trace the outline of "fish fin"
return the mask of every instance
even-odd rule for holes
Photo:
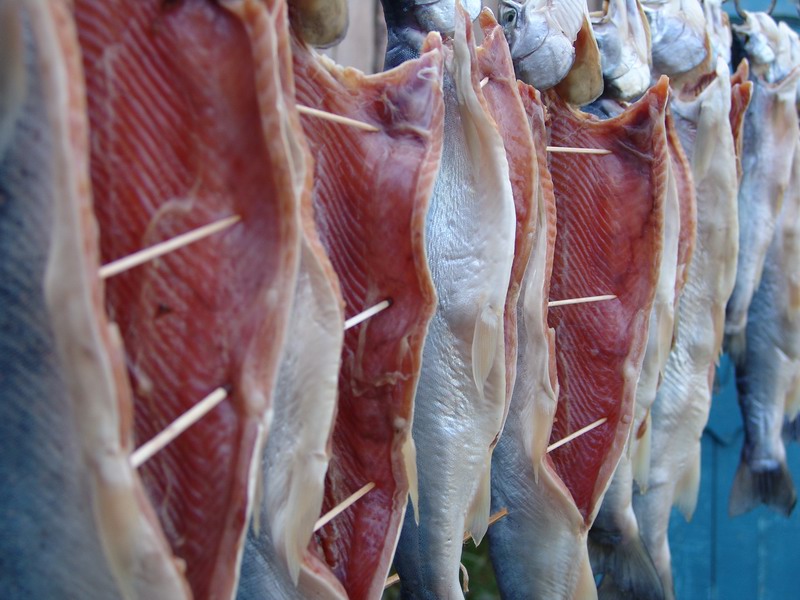
[[[472,364],[474,381],[482,401],[484,397],[484,387],[494,364],[498,346],[498,336],[502,335],[501,322],[502,315],[498,315],[490,304],[485,304],[477,318],[475,324],[472,347]]]
[[[794,508],[797,498],[791,475],[784,460],[771,461],[769,467],[756,470],[743,459],[740,463],[733,484],[729,500],[729,515],[733,517],[743,514],[763,503],[779,513],[788,517]]]
[[[613,600],[627,598],[634,598],[644,600],[663,600],[665,596],[661,580],[653,562],[638,532],[632,539],[619,541],[610,544],[600,543],[590,537],[590,549],[594,563],[598,566],[597,571],[603,573],[603,579],[598,591],[599,600]]]
[[[413,508],[414,513],[415,523],[419,526],[419,510],[418,503],[419,499],[418,486],[418,478],[416,452],[416,447],[411,432],[408,432],[406,439],[403,444],[401,450],[408,483],[408,490],[409,498]]]
[[[480,478],[479,484],[467,514],[467,531],[477,546],[481,542],[488,528],[488,522],[490,513],[491,495],[491,453],[489,453]]]
[[[648,410],[644,423],[645,429],[641,438],[637,440],[632,458],[633,477],[642,493],[646,493],[649,477],[651,455],[652,423],[651,411]]]
[[[597,600],[597,588],[589,559],[588,552],[584,551],[583,556],[579,558],[581,563],[578,567],[579,570],[577,582],[573,596],[574,600]]]
[[[701,463],[700,450],[698,450],[690,460],[691,462],[678,483],[675,492],[674,505],[680,510],[687,522],[691,520],[696,507],[699,489],[701,472]]]

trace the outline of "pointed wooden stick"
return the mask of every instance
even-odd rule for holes
[[[344,330],[347,330],[355,326],[388,308],[393,303],[389,298],[356,315],[345,321]]]
[[[464,564],[460,562],[460,568],[462,575],[462,592],[465,594],[469,592],[469,577],[468,572]]]
[[[503,508],[491,515],[488,521],[488,525],[490,526],[509,514],[507,508]],[[390,587],[399,581],[399,575],[395,573],[387,578],[385,583],[384,590]],[[470,534],[465,534],[463,540],[466,543],[470,538]]]
[[[489,81],[489,77],[484,77],[480,82],[480,88],[483,88]]]
[[[574,304],[588,303],[616,299],[617,295],[609,294],[610,295],[605,295],[568,299],[548,302],[548,308]]]
[[[315,524],[313,532],[316,532],[341,513],[351,506],[375,487],[374,481],[366,484],[335,507],[318,519]]]
[[[221,387],[215,390],[174,421],[154,437],[134,451],[130,459],[133,468],[138,468],[159,451],[165,447],[181,434],[207,414],[223,401],[229,393],[225,388]]]
[[[607,155],[612,153],[610,150],[593,148],[564,147],[558,146],[546,146],[546,151],[553,153],[567,153],[580,154],[603,155]]]
[[[607,421],[607,417],[604,417],[576,431],[564,438],[548,446],[547,453],[552,451],[590,431],[598,427]]]
[[[298,104],[296,107],[299,113],[307,116],[311,116],[331,121],[336,123],[350,126],[371,132],[379,132],[379,128],[367,123],[314,108]]]
[[[234,215],[177,236],[169,240],[164,241],[102,266],[99,271],[99,275],[103,279],[111,277],[198,241],[234,225],[240,221],[241,217]]]

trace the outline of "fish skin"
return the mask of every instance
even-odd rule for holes
[[[699,482],[700,438],[708,417],[713,373],[720,349],[724,306],[733,286],[738,239],[736,204],[737,185],[734,147],[729,118],[731,86],[727,65],[718,58],[715,77],[701,90],[689,89],[672,100],[673,116],[692,169],[697,199],[697,240],[687,282],[680,302],[676,343],[670,355],[662,382],[652,409],[652,445],[650,471],[646,489],[634,493],[633,506],[642,536],[661,578],[666,598],[674,598],[667,533],[672,506],[676,505],[688,519],[694,510]]]
[[[703,10],[710,38],[713,51],[713,60],[716,61],[717,57],[722,58],[726,64],[731,64],[731,59],[732,31],[729,16],[722,7],[724,0],[701,0]]]
[[[201,242],[108,280],[106,303],[125,340],[128,371],[134,390],[135,435],[139,442],[149,439],[218,386],[229,385],[228,399],[138,469],[175,554],[186,562],[186,575],[196,598],[230,598],[234,593],[255,490],[258,459],[269,421],[273,387],[293,294],[299,256],[299,198],[306,178],[297,154],[300,125],[294,106],[285,4],[252,0],[226,0],[220,4],[197,0],[165,4],[157,0],[115,3],[75,0],[87,84],[92,141],[91,172],[104,262],[234,213],[242,216],[242,222]]]
[[[439,301],[426,338],[420,379],[416,395],[413,435],[417,450],[419,484],[418,525],[409,506],[395,557],[403,598],[463,598],[458,578],[463,534],[467,529],[478,542],[488,526],[491,449],[502,429],[507,407],[503,315],[513,258],[515,223],[515,208],[503,142],[481,93],[471,27],[463,11],[459,11],[452,53],[446,58],[444,82],[445,117],[442,161],[426,222],[426,250]]]
[[[419,60],[405,62],[396,69],[369,76],[306,51],[299,43],[293,47],[297,102],[373,124],[379,132],[366,132],[326,121],[308,119],[302,123],[315,163],[314,216],[320,237],[340,279],[347,315],[355,315],[388,298],[393,302],[388,309],[346,332],[338,383],[339,405],[332,441],[332,455],[327,474],[323,511],[327,512],[370,481],[376,486],[354,505],[316,533],[310,550],[326,562],[351,598],[378,598],[382,592],[400,531],[408,498],[416,498],[416,464],[411,428],[424,340],[437,300],[425,252],[425,220],[441,157],[444,110],[441,87],[443,62],[440,34],[430,33]]]
[[[797,391],[797,383],[800,376],[800,279],[795,268],[800,262],[800,233],[800,145],[796,145],[794,153],[791,177],[773,238],[765,260],[762,277],[749,308],[746,332],[746,352],[743,362],[736,367],[736,380],[744,426],[744,439],[740,464],[736,473],[729,501],[729,515],[736,516],[748,511],[763,503],[784,516],[790,516],[798,498],[786,462],[786,452],[782,438],[785,415],[790,418],[798,411],[789,405]]]
[[[74,202],[76,198],[57,189],[56,178],[66,175],[62,171],[79,167],[68,153],[81,151],[72,139],[60,144],[56,138],[67,126],[58,120],[68,111],[80,120],[76,107],[59,105],[72,92],[57,81],[58,71],[68,69],[59,55],[62,40],[48,40],[55,26],[45,4],[4,0],[0,4],[0,174],[0,352],[0,371],[4,383],[0,395],[0,434],[4,448],[0,454],[0,475],[3,481],[0,502],[0,588],[7,599],[76,597],[92,599],[122,598],[104,552],[92,505],[95,474],[83,455],[79,402],[72,398],[68,382],[69,363],[62,360],[56,348],[55,332],[43,286],[59,210],[55,204]],[[79,79],[73,82],[79,95],[83,88]]]
[[[563,80],[569,72],[576,58],[575,43],[579,32],[583,26],[587,10],[585,0],[561,0],[554,2],[543,0],[528,0],[518,3],[513,0],[501,0],[498,9],[498,20],[503,27],[510,49],[516,72],[519,79],[541,90],[549,89]]]
[[[800,66],[795,66],[786,76],[771,84],[773,69],[757,62],[757,55],[751,53],[751,76],[754,86],[751,100],[744,122],[742,165],[742,177],[739,194],[740,233],[738,267],[735,287],[726,309],[725,346],[735,363],[740,363],[744,358],[746,341],[745,334],[748,307],[760,280],[767,251],[775,230],[775,225],[789,181],[791,170],[792,152],[779,149],[792,149],[800,131],[795,107],[796,87],[800,80]],[[751,41],[757,38],[748,34]]]
[[[624,100],[631,100],[638,97],[648,89],[651,80],[650,63],[651,42],[649,25],[639,0],[610,0],[607,11],[601,18],[592,18],[592,25],[601,55],[604,84],[603,97]]]

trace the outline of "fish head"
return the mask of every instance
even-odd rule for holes
[[[563,18],[553,7],[554,3],[547,0],[528,0],[524,3],[513,0],[501,0],[498,9],[499,21],[508,42],[517,77],[523,81],[541,90],[547,89],[562,81],[569,72],[575,60],[574,42],[581,27],[583,13],[579,13],[579,19]]]
[[[290,0],[289,5],[289,16],[293,28],[305,42],[314,47],[323,48],[330,47],[340,42],[344,37],[348,29],[349,19],[348,4],[346,0]]]
[[[698,0],[671,0],[665,3],[654,2],[646,0],[642,4],[650,26],[652,49],[652,63],[655,74],[665,74],[671,77],[691,71],[709,59],[708,55],[706,22],[703,10]]]
[[[742,24],[733,26],[734,32],[741,44],[750,62],[752,71],[756,75],[767,78],[767,80],[774,80],[772,72],[776,60],[781,37],[779,28],[773,19],[765,13],[742,11],[744,15],[744,20]]]
[[[419,23],[426,32],[437,31],[446,35],[452,36],[455,30],[455,15],[457,0],[414,0],[414,12]],[[462,0],[461,5],[468,14],[471,21],[476,19],[481,9],[481,0]]]

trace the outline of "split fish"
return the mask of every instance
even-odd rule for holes
[[[729,502],[729,513],[735,517],[763,503],[787,517],[791,513],[798,498],[786,461],[786,452],[782,437],[785,414],[792,419],[797,413],[797,384],[800,377],[800,276],[797,271],[800,259],[800,143],[794,151],[791,177],[773,238],[766,256],[761,281],[749,306],[746,330],[746,350],[741,363],[736,366],[737,387],[744,425],[744,441],[740,463],[734,480]]]
[[[413,436],[416,445],[419,482],[418,518],[409,505],[395,559],[403,597],[463,598],[458,578],[463,532],[467,531],[479,542],[488,527],[490,496],[489,484],[491,455],[507,412],[504,315],[514,253],[516,217],[515,206],[503,141],[482,94],[471,26],[465,11],[458,9],[454,41],[446,56],[444,82],[445,119],[442,159],[426,223],[426,250],[438,297],[438,305],[426,338],[414,415]]]
[[[241,557],[256,490],[263,442],[272,418],[271,399],[293,298],[300,253],[299,207],[306,180],[301,131],[292,86],[286,6],[283,2],[252,0],[185,0],[179,3],[75,0],[75,7],[86,75],[92,136],[91,173],[103,260],[107,262],[232,214],[242,219],[230,229],[108,280],[106,304],[124,339],[128,373],[133,387],[135,435],[139,444],[151,438],[217,387],[227,390],[228,398],[140,468],[145,487],[176,556],[185,561],[187,578],[195,598],[231,598],[236,591]]]
[[[697,201],[697,239],[686,285],[680,300],[676,341],[668,360],[663,380],[652,408],[652,446],[648,480],[633,497],[633,506],[642,537],[660,575],[666,598],[674,598],[667,533],[672,506],[676,504],[689,519],[696,504],[700,473],[700,438],[708,417],[714,369],[720,351],[723,308],[732,288],[736,266],[730,257],[736,255],[738,241],[737,214],[735,208],[737,185],[733,137],[729,119],[731,86],[727,65],[719,58],[714,78],[703,78],[701,87],[686,88],[676,95],[671,104],[677,130],[692,169]]]
[[[494,509],[506,507],[510,514],[490,529],[492,559],[504,598],[589,598],[597,596],[586,544],[587,535],[630,431],[635,384],[643,359],[649,317],[654,297],[662,251],[663,221],[668,162],[663,123],[668,84],[664,80],[618,117],[600,121],[572,110],[551,91],[546,96],[553,144],[610,148],[613,154],[602,158],[551,154],[550,171],[555,191],[557,226],[550,295],[553,300],[606,293],[616,294],[616,300],[548,309],[547,322],[554,332],[559,391],[557,407],[550,399],[555,378],[546,375],[543,331],[535,334],[539,349],[534,357],[519,352],[528,362],[536,360],[537,370],[519,371],[507,428],[496,449],[492,487]],[[607,422],[545,456],[541,448],[605,416]],[[573,175],[579,160],[584,175],[578,182]],[[620,206],[620,198],[629,199],[631,205]],[[550,435],[541,440],[541,433],[552,428]],[[547,180],[539,171],[544,191]],[[531,122],[535,137],[537,131],[535,118]],[[536,313],[526,313],[527,324]]]
[[[89,131],[78,40],[68,1],[4,0],[0,2],[0,225],[0,371],[3,375],[0,469],[4,483],[0,498],[0,587],[4,598],[171,599],[190,598],[189,590],[128,457],[133,450],[130,395],[118,333],[104,313],[98,240],[89,180]]]
[[[423,45],[421,58],[374,76],[339,66],[296,43],[293,48],[298,103],[377,126],[378,132],[367,132],[325,121],[304,121],[304,129],[315,163],[314,211],[320,238],[340,279],[347,315],[355,315],[387,299],[392,306],[346,332],[338,385],[339,399],[322,509],[328,512],[368,482],[376,486],[353,506],[317,532],[310,548],[326,563],[350,598],[380,598],[389,569],[409,498],[416,499],[416,456],[411,430],[425,336],[436,306],[436,294],[425,252],[425,221],[440,164],[443,120],[441,37],[433,32]]]
[[[637,98],[647,90],[650,85],[650,60],[651,46],[649,25],[639,0],[610,0],[605,13],[600,16],[592,17],[592,25],[601,56],[604,84],[603,97],[630,100]]]
[[[789,181],[793,150],[800,132],[795,104],[797,84],[800,80],[800,66],[796,66],[784,76],[779,76],[785,69],[777,67],[775,48],[770,44],[762,26],[766,19],[756,19],[764,13],[747,13],[748,19],[742,27],[735,28],[738,35],[747,36],[746,49],[751,60],[751,78],[754,84],[751,101],[745,117],[742,162],[743,174],[739,191],[739,256],[735,287],[727,307],[725,329],[725,346],[735,363],[744,359],[745,331],[749,304],[760,280],[766,254],[775,230],[775,225]],[[770,55],[773,62],[765,62]]]
[[[722,58],[726,64],[730,64],[731,60],[732,32],[729,16],[722,7],[724,0],[701,0],[702,6],[711,43],[711,47],[713,51],[713,59]]]

